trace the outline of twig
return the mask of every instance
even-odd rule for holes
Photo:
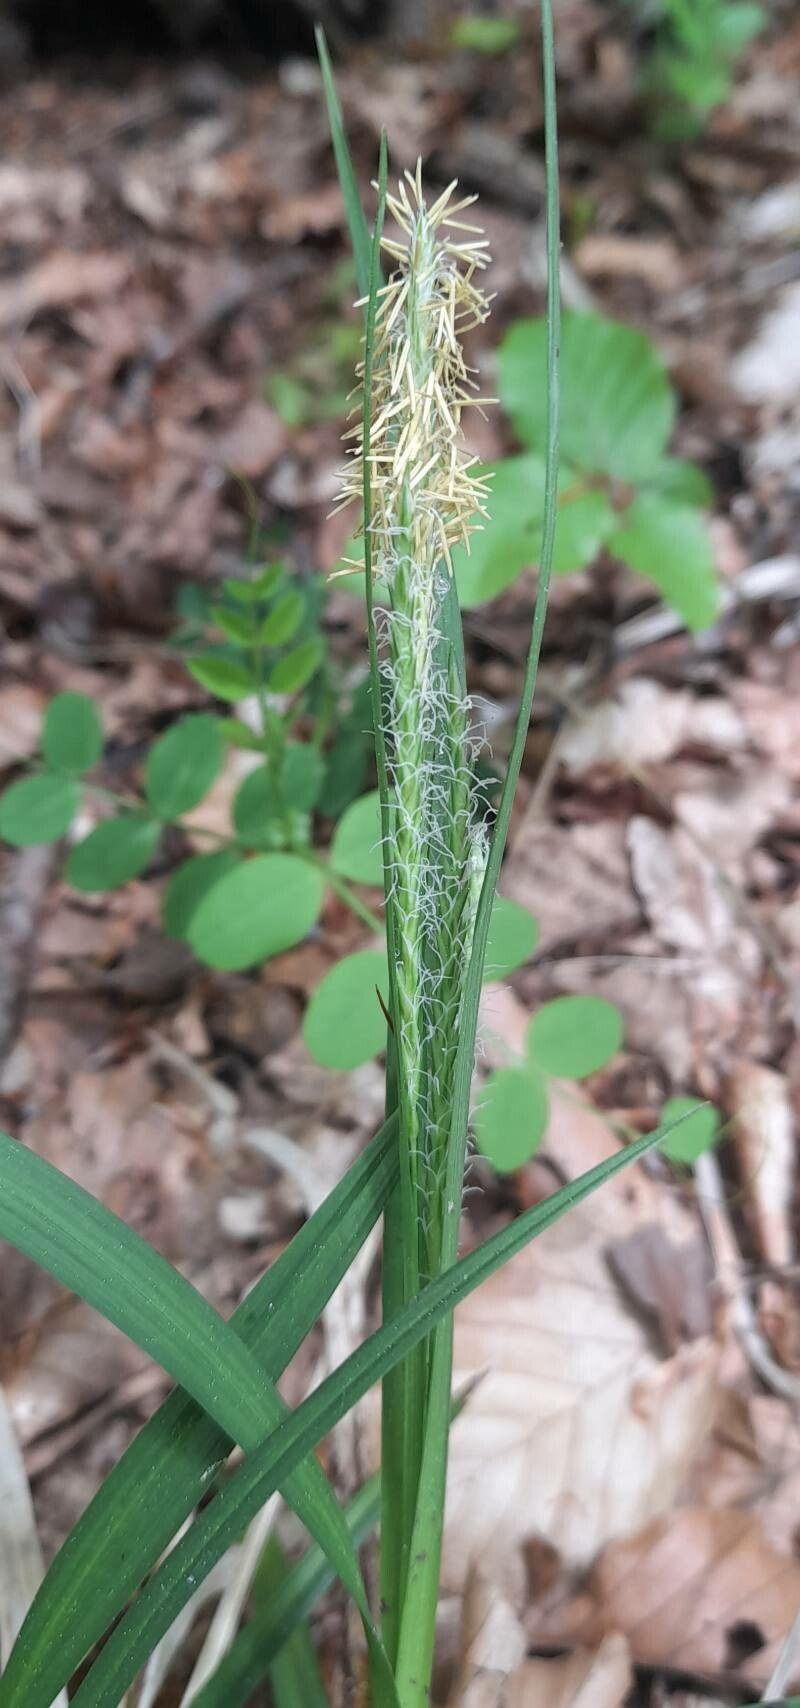
[[[778,1364],[771,1354],[760,1330],[742,1271],[743,1265],[725,1201],[724,1190],[717,1160],[710,1151],[697,1158],[695,1169],[699,1206],[714,1261],[720,1293],[729,1306],[731,1324],[745,1356],[760,1378],[775,1392],[795,1404],[800,1403],[800,1381]]]

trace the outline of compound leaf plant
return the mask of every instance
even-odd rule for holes
[[[269,1553],[250,1615],[219,1668],[193,1700],[203,1708],[244,1705],[262,1680],[303,1676],[309,1702],[322,1699],[309,1644],[292,1644],[313,1601],[332,1577],[342,1582],[362,1617],[372,1708],[425,1708],[430,1696],[450,1415],[452,1314],[456,1303],[561,1215],[656,1142],[642,1137],[522,1215],[459,1260],[459,1229],[479,997],[488,947],[499,969],[514,961],[519,920],[492,907],[531,713],[556,521],[558,301],[556,275],[558,224],[553,35],[549,0],[542,5],[549,241],[547,419],[539,583],[518,714],[506,774],[493,812],[473,774],[472,733],[452,557],[484,503],[485,488],[460,444],[464,367],[458,332],[487,309],[479,284],[486,248],[449,191],[428,197],[418,168],[388,198],[385,136],[381,143],[377,211],[371,235],[361,209],[323,39],[319,51],[362,298],[366,299],[361,418],[348,485],[363,500],[371,694],[384,880],[386,951],[369,951],[362,983],[377,985],[387,1017],[386,1121],[360,1157],[226,1324],[178,1272],[96,1200],[23,1145],[0,1134],[0,1234],[95,1307],[156,1359],[179,1386],[124,1453],[47,1571],[0,1677],[0,1708],[48,1708],[78,1673],[70,1708],[117,1708],[155,1647],[273,1491],[280,1490],[312,1540],[294,1567]],[[173,881],[167,915],[217,966],[243,965],[288,932],[303,934],[318,913],[326,881],[350,886],[334,859],[359,882],[377,819],[356,800],[357,828],[341,819],[327,866],[309,843],[305,824],[326,767],[295,754],[301,703],[314,714],[310,744],[322,761],[326,712],[319,640],[273,566],[243,587],[231,583],[212,615],[220,643],[192,647],[191,672],[220,701],[254,698],[262,712],[258,726],[196,713],[159,739],[144,768],[144,793],[77,843],[70,858],[88,888],[145,868],[167,826],[192,809],[217,772],[225,739],[258,753],[260,810],[249,797],[233,808],[238,841],[193,857]],[[93,708],[73,696],[46,719],[41,772],[12,786],[3,802],[0,828],[17,843],[50,839],[69,829],[100,748]],[[381,1214],[384,1223],[381,1325],[292,1412],[274,1386]],[[314,1449],[376,1381],[382,1384],[382,1457],[378,1497],[369,1486],[343,1512]],[[617,1038],[615,1019],[593,1013],[590,1055],[566,1059],[563,1029],[543,1010],[529,1037],[537,1071],[587,1071]],[[356,1548],[380,1507],[381,1614],[371,1608]],[[383,245],[393,270],[384,291],[378,261],[387,206],[401,234]],[[388,593],[379,623],[372,597],[378,581]],[[245,1457],[225,1466],[233,1442]]]

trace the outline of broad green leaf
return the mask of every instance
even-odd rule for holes
[[[339,729],[327,754],[326,774],[317,803],[319,811],[326,817],[335,818],[363,792],[367,778],[369,749],[367,740],[360,729]]]
[[[173,1392],[132,1442],[100,1488],[53,1561],[23,1625],[0,1688],[26,1708],[46,1708],[122,1608],[194,1506],[208,1491],[210,1477],[234,1444],[182,1389]],[[398,1177],[395,1122],[383,1128],[234,1313],[229,1324],[260,1360],[267,1375],[276,1381],[297,1350],[374,1225]],[[307,1594],[333,1575],[323,1553],[314,1548],[297,1569]],[[301,1600],[300,1615],[310,1604]]]
[[[171,1265],[99,1202],[27,1148],[0,1134],[0,1234],[94,1307],[158,1361],[224,1431],[250,1454],[289,1411],[254,1357],[236,1333]],[[319,1542],[365,1616],[365,1631],[378,1659],[381,1651],[370,1631],[363,1588],[346,1524],[318,1462],[313,1457],[281,1479],[284,1494],[314,1538]],[[4,1685],[5,1708],[15,1700]]]
[[[642,492],[634,499],[608,541],[608,548],[618,558],[653,582],[692,631],[708,627],[719,613],[719,593],[710,534],[706,520],[695,508],[649,492]]]
[[[675,503],[706,509],[712,505],[714,497],[712,485],[703,471],[696,465],[678,458],[665,457],[660,466],[646,484],[646,490],[655,492]]]
[[[488,936],[484,969],[484,982],[503,979],[529,959],[536,945],[539,933],[538,922],[525,907],[497,894],[494,900]]]
[[[310,812],[316,804],[325,775],[325,762],[318,749],[309,743],[299,742],[289,742],[285,748],[281,776],[281,792],[286,805],[298,812]]]
[[[700,1155],[714,1145],[720,1135],[720,1114],[713,1105],[698,1103],[697,1099],[689,1097],[675,1097],[665,1104],[660,1125],[662,1129],[674,1127],[674,1131],[663,1141],[662,1152],[673,1161],[688,1164],[695,1162]]]
[[[200,903],[193,917],[187,937],[196,954],[209,965],[221,970],[243,970],[300,942],[313,927],[321,910],[324,893],[324,877],[315,866],[297,856],[281,853],[267,853],[247,860],[217,882]]]
[[[187,939],[192,919],[199,903],[218,881],[241,862],[241,855],[232,847],[190,857],[184,861],[168,882],[163,896],[162,913],[164,927],[168,935],[179,940]]]
[[[269,674],[268,685],[271,692],[277,694],[294,694],[306,685],[318,669],[323,657],[323,644],[320,636],[312,636],[295,647],[275,664]]]
[[[286,573],[286,567],[283,562],[278,561],[264,565],[251,584],[260,599],[266,601],[274,597],[283,583]]]
[[[546,1086],[541,1074],[529,1069],[510,1067],[496,1071],[490,1075],[481,1093],[475,1116],[475,1135],[478,1148],[499,1173],[514,1172],[536,1153],[546,1130],[549,1108]]]
[[[147,798],[154,815],[164,821],[171,821],[192,810],[205,796],[220,772],[223,758],[223,744],[217,718],[207,712],[183,717],[153,745],[148,756],[145,773],[145,785]]]
[[[272,609],[261,625],[258,638],[263,645],[278,646],[283,645],[294,636],[302,620],[305,609],[305,601],[301,592],[295,588],[289,588],[276,601]]]
[[[675,400],[662,363],[653,345],[640,331],[596,315],[572,313],[564,317],[560,357],[561,420],[560,435],[561,449],[566,462],[585,473],[604,474],[635,486],[653,475],[660,465],[675,419]],[[543,319],[517,321],[505,336],[499,352],[499,383],[501,399],[521,440],[537,451],[544,450],[547,420],[545,375],[548,327]]]
[[[231,702],[238,701],[253,693],[257,686],[252,670],[242,661],[211,653],[206,654],[186,660],[186,668],[195,680],[217,698]]]
[[[233,804],[233,822],[238,835],[246,845],[256,847],[263,845],[265,838],[269,838],[271,824],[280,814],[281,807],[274,781],[272,766],[265,763],[249,772],[237,789]]]
[[[103,822],[71,850],[67,866],[67,879],[75,888],[88,892],[101,892],[110,890],[140,875],[153,857],[161,832],[159,822],[139,814],[130,813]]]
[[[469,547],[458,547],[452,556],[461,605],[468,608],[493,598],[514,581],[524,568],[537,564],[541,555],[544,461],[537,454],[510,457],[481,471],[493,476],[487,501],[488,519],[471,537]],[[600,490],[583,490],[582,477],[568,467],[561,469],[553,564],[555,573],[569,573],[591,564],[614,526],[614,512],[607,496]]]
[[[11,784],[0,797],[0,836],[16,847],[33,846],[55,841],[67,833],[80,805],[81,792],[77,783],[70,778],[50,773],[23,778]]]
[[[654,1146],[657,1136],[651,1134],[601,1163],[525,1213],[431,1283],[355,1351],[250,1454],[228,1483],[223,1495],[206,1507],[146,1584],[134,1604],[117,1625],[71,1703],[71,1708],[115,1708],[128,1683],[188,1600],[195,1584],[202,1580],[286,1476],[375,1382],[409,1355],[464,1298],[534,1238],[621,1169]],[[2,1707],[23,1708],[21,1698]]]
[[[534,1016],[526,1031],[526,1047],[529,1058],[538,1068],[555,1077],[583,1078],[604,1065],[619,1050],[623,1035],[623,1019],[619,1010],[605,999],[591,996],[562,996],[545,1003]]]
[[[231,717],[221,717],[218,721],[220,732],[223,739],[241,750],[263,752],[263,737],[257,734],[239,719]]]
[[[354,881],[378,887],[383,884],[383,855],[379,791],[371,791],[354,802],[346,809],[335,831],[330,852],[330,863],[335,871]]]
[[[736,58],[749,41],[765,27],[768,17],[765,7],[747,0],[726,0],[714,14],[719,36],[719,46],[722,52],[730,58]]]
[[[334,1069],[351,1070],[374,1056],[386,1046],[386,1019],[378,997],[379,990],[385,1006],[388,1001],[388,973],[385,953],[375,950],[363,950],[345,957],[326,974],[312,995],[303,1020],[303,1036],[310,1052],[321,1065]]]
[[[92,700],[78,692],[66,691],[57,695],[49,704],[44,720],[42,736],[42,750],[48,766],[54,771],[77,777],[89,770],[101,756],[103,742],[103,731],[99,713]]]
[[[516,45],[520,37],[519,21],[512,17],[479,14],[462,16],[455,21],[451,30],[451,38],[455,46],[491,56],[503,54]]]
[[[256,627],[252,614],[247,608],[234,609],[219,605],[211,607],[210,618],[214,625],[229,639],[239,645],[252,646]]]

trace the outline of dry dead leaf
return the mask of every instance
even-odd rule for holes
[[[0,767],[31,756],[37,749],[40,737],[45,698],[39,691],[27,685],[15,683],[0,690]]]
[[[629,1647],[624,1635],[612,1633],[603,1638],[597,1650],[579,1648],[569,1655],[551,1659],[540,1658],[526,1660],[508,1680],[501,1708],[621,1708],[627,1700],[633,1682]]]
[[[615,1634],[606,1637],[596,1651],[581,1648],[564,1657],[527,1659],[525,1632],[512,1606],[494,1582],[475,1566],[470,1571],[463,1602],[461,1632],[461,1658],[456,1680],[448,1700],[448,1708],[622,1708],[632,1681],[629,1651],[625,1638]]]
[[[516,828],[504,875],[504,893],[533,912],[540,923],[539,952],[543,953],[565,943],[605,941],[631,928],[639,921],[639,909],[630,882],[623,826],[609,819],[593,824],[577,824],[565,827],[544,823],[536,810],[524,814]],[[553,883],[553,873],[558,872],[558,884]]]
[[[510,1550],[532,1535],[547,1541],[573,1566],[586,1566],[610,1538],[626,1534],[670,1504],[711,1425],[717,1350],[707,1338],[663,1363],[653,1354],[647,1331],[626,1306],[607,1266],[608,1247],[641,1224],[642,1202],[651,1207],[651,1193],[637,1194],[641,1171],[631,1169],[541,1237],[478,1290],[455,1314],[455,1378],[457,1385],[482,1372],[483,1380],[453,1428],[444,1565],[445,1584],[457,1589],[471,1559],[496,1562],[499,1582]],[[568,1116],[573,1135],[580,1130],[584,1112],[576,1099]],[[586,1164],[596,1141],[590,1117]],[[606,1144],[615,1144],[606,1127]]]
[[[743,744],[744,722],[729,702],[719,697],[701,699],[684,690],[670,690],[650,678],[637,677],[624,682],[614,698],[592,706],[572,720],[560,737],[559,758],[571,771],[580,773],[596,763],[614,763],[629,773],[646,763],[662,762],[673,756],[689,739],[695,744],[702,742],[722,752],[734,751]]]
[[[686,267],[676,246],[670,239],[650,238],[618,233],[592,233],[583,238],[575,252],[574,259],[581,273],[588,278],[635,278],[658,292],[680,289],[686,283]]]
[[[251,479],[259,479],[284,451],[288,441],[287,431],[279,416],[266,404],[255,399],[246,405],[237,419],[217,440],[215,450],[219,460],[239,474]]]
[[[608,1545],[589,1577],[587,1592],[563,1611],[549,1616],[539,1634],[539,1641],[582,1641],[596,1646],[609,1632],[624,1632],[636,1663],[714,1676],[730,1675],[757,1688],[766,1683],[800,1604],[800,1563],[778,1552],[767,1539],[759,1519],[746,1512],[689,1506],[654,1520],[635,1537]]]
[[[68,308],[79,302],[105,298],[118,292],[131,272],[131,261],[124,255],[106,251],[75,253],[65,250],[54,250],[26,274],[3,281],[0,291],[0,326],[8,327],[20,320],[28,321],[44,310]]]

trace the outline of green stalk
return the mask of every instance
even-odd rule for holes
[[[480,986],[491,910],[530,718],[549,588],[555,530],[558,459],[558,400],[557,365],[560,319],[558,267],[559,207],[554,45],[551,0],[541,0],[547,184],[548,320],[548,434],[543,539],[532,634],[515,734],[476,917],[467,985],[464,997],[451,1108],[440,1271],[448,1269],[456,1261],[466,1147],[470,1087]],[[434,1336],[424,1449],[396,1669],[396,1682],[401,1708],[427,1708],[432,1670],[446,1489],[452,1372],[453,1316],[444,1321]]]

